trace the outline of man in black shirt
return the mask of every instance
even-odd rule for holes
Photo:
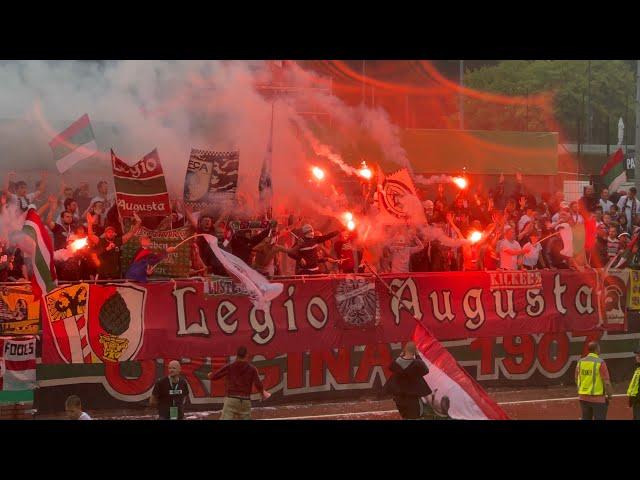
[[[126,234],[121,237],[117,235],[116,227],[111,226],[107,226],[104,233],[96,247],[99,263],[97,272],[100,279],[118,279],[122,278],[121,269],[121,247],[129,241],[139,230],[141,223],[140,218],[136,215],[134,224]]]
[[[53,241],[54,251],[66,248],[69,237],[73,234],[77,225],[73,221],[73,214],[65,210],[61,215],[62,223],[55,223],[52,219],[52,215],[49,216],[48,221],[48,225],[53,235]]]
[[[189,388],[185,379],[180,376],[181,366],[178,361],[174,360],[170,362],[168,367],[169,375],[161,379],[155,384],[150,401],[150,405],[158,408],[159,419],[164,420],[184,420],[184,407],[189,394]]]
[[[431,390],[424,379],[424,376],[428,374],[429,370],[424,361],[417,356],[417,348],[414,342],[408,341],[402,353],[389,367],[392,373],[385,386],[385,392],[391,394],[400,414],[403,419],[416,419],[423,415],[423,406],[420,398],[431,394]]]

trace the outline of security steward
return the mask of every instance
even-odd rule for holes
[[[588,355],[580,359],[577,364],[575,372],[575,380],[578,387],[578,391],[582,413],[582,420],[605,420],[608,408],[608,404],[612,397],[612,387],[608,370],[605,361],[599,357],[600,350],[598,342],[591,342],[588,346]]]
[[[640,344],[634,352],[635,354],[636,367],[627,391],[627,394],[629,402],[629,407],[633,409],[633,420],[640,420],[640,394],[639,390],[640,384]]]

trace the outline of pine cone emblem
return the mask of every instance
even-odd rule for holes
[[[101,327],[108,333],[115,336],[121,335],[123,333],[128,329],[131,321],[131,315],[126,303],[120,294],[117,292],[108,298],[100,309],[99,320]]]

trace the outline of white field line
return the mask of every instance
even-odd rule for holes
[[[355,417],[371,415],[380,415],[392,413],[397,413],[397,410],[378,410],[376,411],[345,413],[328,414],[304,416],[288,417],[270,418],[260,419],[263,420],[303,420],[308,419],[331,418],[348,416],[349,417]],[[579,397],[564,397],[560,398],[542,399],[520,401],[498,402],[498,405],[511,405],[561,401],[571,401],[578,400]],[[626,396],[625,394],[617,394],[612,397],[621,397]]]

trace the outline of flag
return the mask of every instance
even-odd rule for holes
[[[260,202],[266,209],[268,217],[271,217],[272,179],[271,178],[272,155],[273,139],[273,117],[274,107],[272,103],[271,128],[267,148],[263,163],[258,188],[259,190]]]
[[[243,285],[249,293],[249,297],[257,310],[267,310],[271,301],[282,293],[284,287],[282,283],[272,283],[263,276],[251,268],[243,261],[239,258],[223,250],[219,247],[217,238],[208,234],[203,235],[213,252],[229,274],[238,279]]]
[[[34,297],[39,299],[45,294],[54,289],[57,285],[56,273],[53,256],[53,245],[51,239],[35,209],[31,207],[27,212],[26,219],[24,223],[22,231],[33,241],[33,249],[30,255],[32,266],[32,272],[31,280]]]
[[[116,204],[121,218],[132,217],[136,213],[141,217],[168,217],[171,213],[169,198],[165,179],[158,152],[156,148],[147,155],[131,167],[116,156],[112,149],[111,152],[113,175],[116,193]]]
[[[614,269],[621,269],[629,267],[630,264],[634,255],[633,249],[638,240],[639,236],[636,231],[631,241],[627,244],[626,248],[617,254],[608,264],[605,268],[605,270]]]
[[[33,390],[36,385],[36,340],[35,336],[17,338],[13,337],[0,337],[0,402],[5,401],[9,402],[14,401],[33,401]]]
[[[448,414],[451,418],[467,420],[508,420],[509,418],[503,410],[493,401],[479,384],[462,368],[458,364],[453,357],[422,325],[418,324],[414,332],[413,340],[416,345],[420,356],[427,366],[430,372],[423,377],[433,392],[436,402],[440,403],[443,396],[447,396],[450,403]]]
[[[197,149],[191,149],[184,185],[184,202],[196,212],[209,207],[215,207],[219,208],[223,205],[232,206],[235,201],[238,181],[239,161],[239,151],[213,151]]]
[[[400,170],[386,177],[378,165],[378,178],[377,193],[379,209],[383,216],[385,223],[403,223],[407,221],[413,221],[417,223],[423,223],[426,221],[421,203],[417,196],[416,189],[410,174],[406,168]]]
[[[607,185],[609,190],[613,192],[617,190],[622,183],[626,182],[626,170],[624,162],[624,156],[622,148],[619,148],[610,158],[600,171],[600,175],[605,185]]]
[[[86,113],[61,133],[54,137],[49,143],[52,150],[57,169],[61,174],[82,160],[90,157],[97,153],[98,149],[88,115]]]

